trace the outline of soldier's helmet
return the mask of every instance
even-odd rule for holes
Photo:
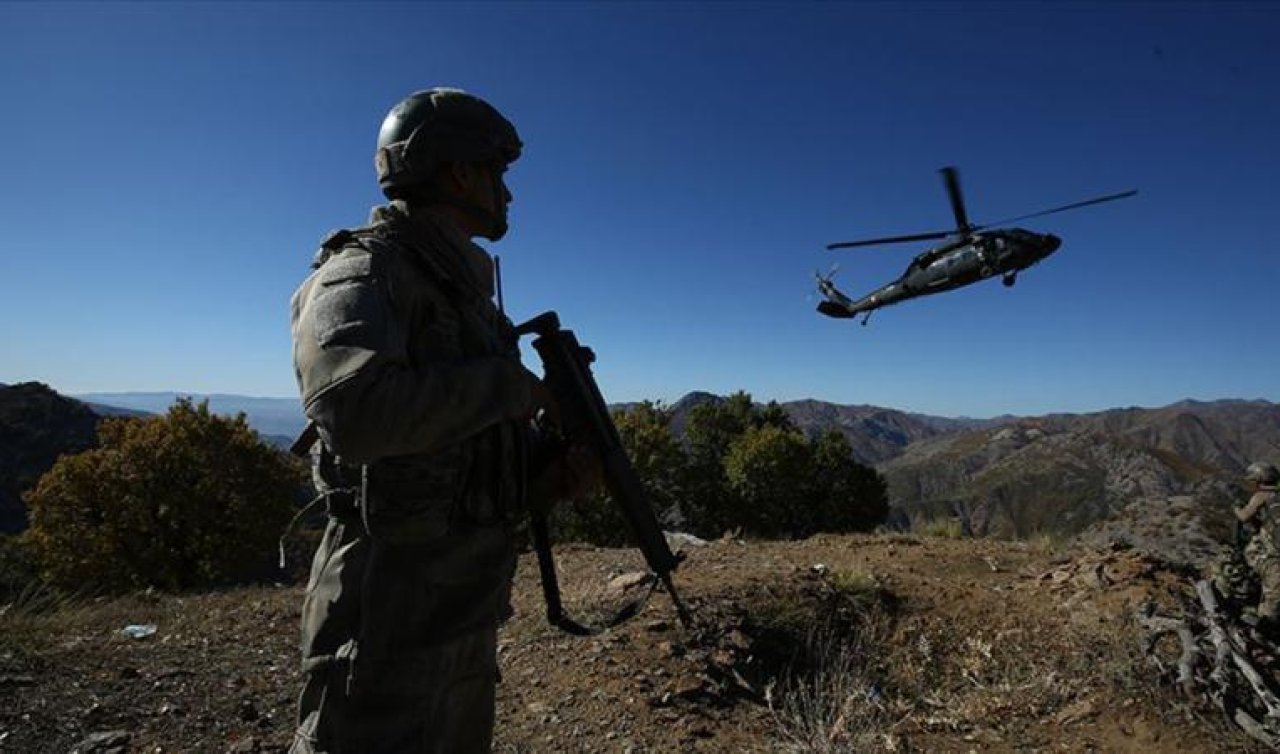
[[[441,87],[415,92],[396,105],[384,119],[379,132],[375,162],[380,188],[389,199],[403,198],[408,192],[430,180],[440,161],[501,162],[504,166],[519,158],[523,146],[514,126],[494,108],[482,99],[461,90]]]
[[[1258,484],[1275,485],[1280,482],[1280,472],[1274,464],[1259,462],[1255,462],[1248,466],[1245,473],[1245,478]]]

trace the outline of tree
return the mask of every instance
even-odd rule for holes
[[[889,509],[886,481],[874,468],[856,462],[846,436],[838,430],[832,429],[825,432],[814,441],[814,478],[818,483],[815,504],[818,511],[817,523],[820,530],[840,532],[857,531],[871,531],[885,520]]]
[[[679,508],[683,495],[685,456],[671,430],[671,411],[659,403],[645,401],[626,411],[616,411],[613,416],[621,441],[655,511],[662,519],[682,519]]]
[[[230,419],[210,413],[206,400],[197,406],[187,399],[179,399],[164,416],[106,420],[99,426],[99,448],[61,458],[24,497],[32,524],[26,536],[44,577],[56,586],[77,589],[86,587],[115,591],[151,586],[171,590],[230,583],[263,573],[306,482],[306,471],[299,462],[266,444],[247,424],[244,413]]]
[[[729,485],[725,472],[724,459],[732,443],[755,424],[756,410],[748,393],[739,390],[723,401],[696,406],[690,411],[686,425],[685,442],[688,459],[685,471],[686,514],[690,528],[700,536],[715,537],[737,525],[738,512],[742,507]]]
[[[685,458],[670,429],[671,412],[660,404],[646,401],[628,410],[614,411],[612,417],[623,447],[640,481],[649,503],[660,518],[680,524],[682,516],[680,502],[684,496],[682,489]],[[568,501],[557,506],[550,518],[555,538],[563,540],[579,540],[606,546],[619,546],[631,541],[632,533],[621,511],[604,490],[582,500]]]
[[[729,488],[741,503],[736,518],[750,533],[760,536],[805,536],[815,531],[813,468],[813,448],[801,433],[766,424],[748,429],[730,447],[724,459],[724,466]]]
[[[775,401],[771,400],[761,409],[757,410],[753,418],[753,426],[772,426],[789,431],[798,431],[797,427],[783,407]]]

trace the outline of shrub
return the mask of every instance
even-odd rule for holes
[[[151,586],[171,590],[232,583],[264,573],[307,477],[299,462],[266,444],[248,425],[243,414],[230,419],[210,413],[207,401],[197,405],[180,398],[163,417],[108,419],[99,426],[99,447],[77,455],[63,456],[25,497],[32,524],[26,536],[45,579],[61,588],[120,591]]]
[[[800,433],[771,425],[750,428],[731,445],[724,459],[724,467],[730,490],[743,504],[736,519],[748,532],[760,536],[803,536],[815,531],[814,483],[812,478],[813,456],[811,446]]]
[[[815,524],[822,531],[842,532],[855,531],[872,531],[887,519],[889,509],[886,480],[876,470],[855,460],[847,438],[839,430],[831,429],[819,436],[814,442],[814,477],[817,482]]]
[[[665,525],[713,539],[728,530],[741,529],[760,537],[803,537],[819,532],[870,531],[885,520],[888,512],[887,487],[881,474],[855,460],[845,435],[834,429],[811,440],[801,433],[777,402],[756,406],[748,393],[738,391],[722,401],[698,405],[689,412],[683,446],[672,432],[670,410],[648,401],[613,416],[620,438],[653,508]],[[551,517],[554,538],[586,541],[603,546],[627,543],[629,529],[606,495],[602,494],[558,506]]]

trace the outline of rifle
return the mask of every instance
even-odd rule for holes
[[[648,565],[671,598],[683,626],[693,628],[692,619],[675,588],[671,576],[684,557],[672,553],[637,475],[628,458],[610,414],[590,369],[596,357],[591,349],[580,345],[573,331],[562,329],[557,313],[550,310],[515,327],[517,336],[532,334],[539,336],[532,343],[543,364],[545,382],[559,408],[561,429],[567,440],[586,447],[600,462],[606,488],[629,524]],[[537,554],[549,622],[571,634],[586,635],[598,632],[578,623],[566,615],[562,606],[551,548],[546,513],[534,511],[530,523],[534,548]],[[627,607],[606,625],[617,625],[638,611],[641,601]]]

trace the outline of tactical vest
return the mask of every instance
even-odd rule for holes
[[[417,542],[439,536],[460,525],[498,525],[521,514],[524,506],[527,445],[526,429],[515,422],[502,422],[436,452],[383,458],[363,467],[346,464],[321,444],[313,453],[314,479],[326,494],[330,514],[343,519],[359,518],[372,535]],[[346,265],[357,270],[371,255],[381,255],[393,274],[399,324],[407,330],[408,363],[416,368],[489,356],[520,357],[512,323],[486,296],[462,283],[456,273],[415,247],[406,229],[395,227],[406,219],[332,233],[323,243],[313,264],[315,270],[304,287],[332,265]]]

